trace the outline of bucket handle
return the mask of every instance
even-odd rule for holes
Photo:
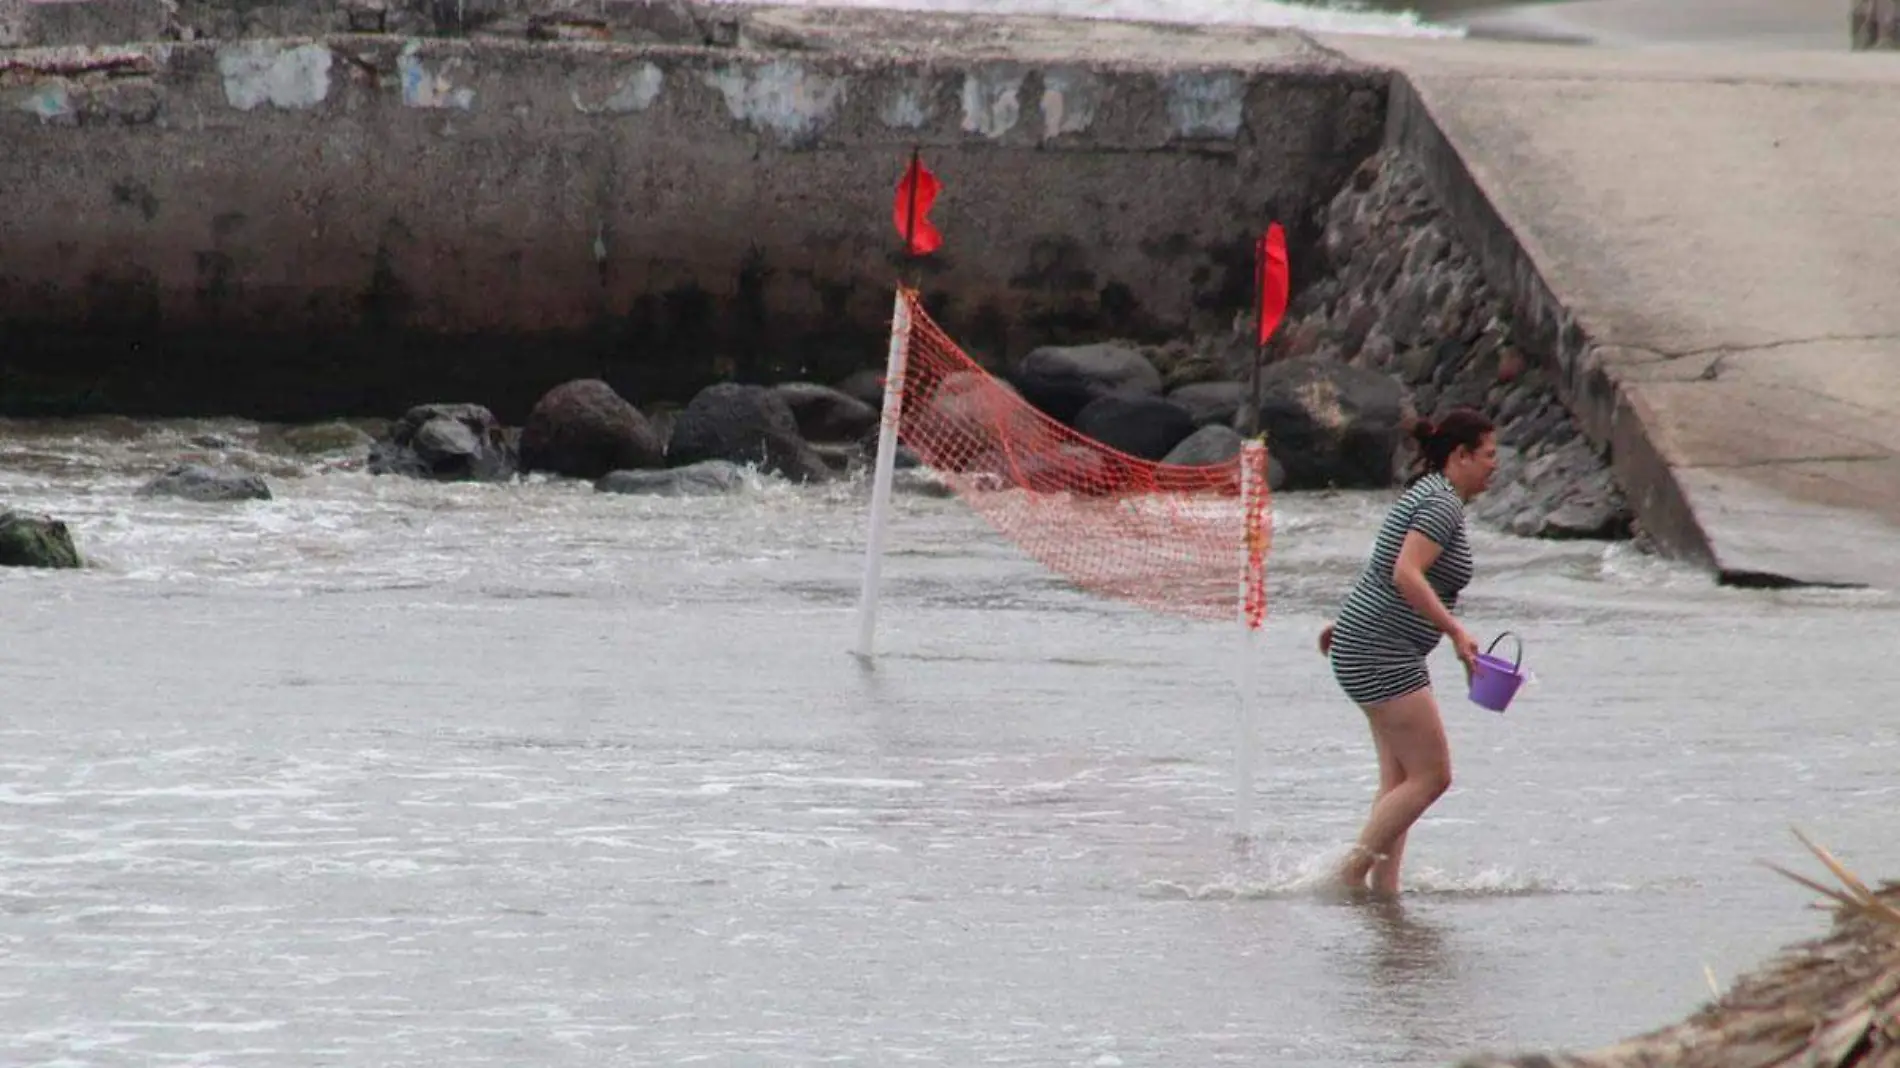
[[[1515,673],[1521,666],[1523,648],[1521,638],[1512,632],[1506,631],[1495,637],[1486,651],[1486,655],[1490,655],[1500,642],[1506,637],[1510,637],[1515,644],[1516,652],[1512,666]]]

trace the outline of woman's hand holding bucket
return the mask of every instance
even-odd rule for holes
[[[1449,634],[1455,653],[1464,665],[1468,679],[1475,670],[1479,653],[1476,639],[1462,627],[1458,627]]]
[[[1514,633],[1502,632],[1490,645],[1493,650],[1505,637],[1510,637],[1517,646],[1517,659],[1508,661],[1487,651],[1476,655],[1474,663],[1468,667],[1470,700],[1481,706],[1498,712],[1505,710],[1526,677],[1521,668],[1522,654],[1522,642]]]

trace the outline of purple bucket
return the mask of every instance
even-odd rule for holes
[[[1520,669],[1522,655],[1522,642],[1516,635],[1506,632],[1497,637],[1486,652],[1478,654],[1470,678],[1469,697],[1474,703],[1491,710],[1501,712],[1505,710],[1525,679]],[[1498,643],[1508,636],[1512,638],[1517,648],[1516,660],[1507,661],[1492,654]]]

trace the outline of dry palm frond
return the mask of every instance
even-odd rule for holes
[[[1791,829],[1793,834],[1830,870],[1846,889],[1845,893],[1818,883],[1772,863],[1761,862],[1767,867],[1804,886],[1833,900],[1850,912],[1865,915],[1878,921],[1900,927],[1900,909],[1884,901],[1848,870],[1825,849],[1812,841],[1798,829]]]

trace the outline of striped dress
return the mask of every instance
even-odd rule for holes
[[[1441,546],[1441,553],[1426,571],[1426,579],[1448,609],[1455,611],[1458,595],[1473,576],[1473,562],[1466,536],[1463,502],[1447,478],[1434,471],[1413,484],[1390,509],[1379,532],[1370,559],[1342,605],[1335,623],[1329,661],[1336,679],[1348,697],[1361,706],[1376,705],[1430,686],[1425,658],[1443,637],[1440,631],[1406,601],[1393,582],[1392,573],[1408,531],[1417,530]]]

